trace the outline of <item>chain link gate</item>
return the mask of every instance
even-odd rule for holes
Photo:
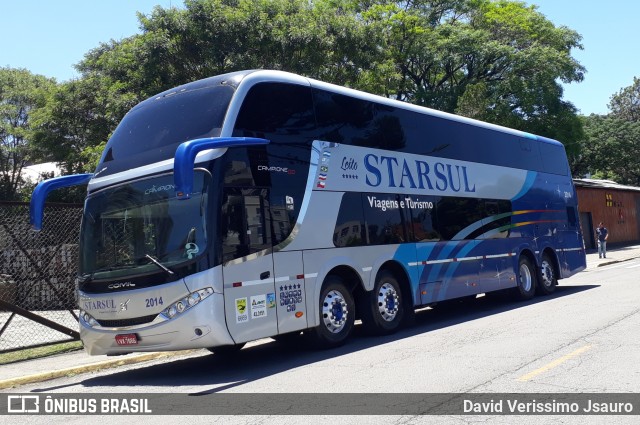
[[[33,231],[29,223],[29,203],[0,202],[0,352],[9,351],[79,339],[75,280],[77,272],[79,231],[82,212],[82,205],[58,204],[46,204],[42,232]]]

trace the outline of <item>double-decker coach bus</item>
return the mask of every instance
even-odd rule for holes
[[[256,70],[231,73],[186,84],[143,101],[128,112],[107,143],[95,173],[61,177],[40,183],[32,198],[32,223],[41,227],[45,195],[54,188],[89,183],[81,227],[78,287],[81,338],[90,355],[200,348],[229,351],[259,338],[303,333],[318,345],[335,346],[347,340],[358,318],[370,333],[389,333],[398,329],[419,308],[447,300],[507,289],[522,300],[553,292],[559,279],[569,277],[586,266],[575,191],[561,142],[277,71]]]

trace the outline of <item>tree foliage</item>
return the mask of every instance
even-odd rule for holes
[[[487,121],[559,139],[572,146],[582,136],[574,105],[562,100],[562,89],[558,82],[580,82],[583,78],[584,69],[571,55],[571,49],[582,48],[579,34],[565,27],[556,27],[533,7],[517,1],[460,0],[418,1],[403,3],[381,1],[363,14],[368,23],[377,26],[377,33],[384,35],[381,41],[386,57],[384,61],[378,61],[367,71],[368,89],[414,103]]]
[[[611,115],[607,116],[593,114],[583,118],[585,136],[581,156],[572,163],[574,175],[582,175],[589,173],[595,178],[614,180],[619,183],[635,186],[640,186],[640,163],[638,159],[640,155],[640,122],[634,122]]]
[[[640,122],[640,78],[635,77],[632,85],[621,89],[620,91],[612,96],[608,105],[611,112],[615,117],[625,120],[635,122]]]
[[[46,103],[47,92],[55,85],[54,81],[41,76],[35,75],[24,69],[0,68],[0,200],[19,200],[19,190],[24,183],[22,172],[25,166],[35,161],[44,159],[44,153],[31,143],[34,138],[35,132],[31,117],[38,109],[43,107]]]
[[[182,9],[156,7],[149,16],[139,15],[141,33],[121,40],[104,43],[89,52],[78,66],[82,78],[62,85],[51,96],[45,112],[37,118],[40,131],[38,144],[50,150],[71,171],[88,170],[95,164],[87,164],[127,111],[138,102],[163,90],[201,78],[243,69],[279,69],[413,103],[463,115],[558,139],[577,152],[582,129],[573,105],[563,100],[560,82],[580,82],[585,69],[571,56],[572,49],[581,48],[579,34],[565,27],[557,27],[531,6],[512,0],[415,0],[404,2],[379,0],[186,0]]]

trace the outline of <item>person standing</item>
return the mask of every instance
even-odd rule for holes
[[[605,228],[601,221],[596,229],[596,233],[598,241],[598,248],[599,258],[606,258],[606,242],[608,238],[609,233],[606,227]]]

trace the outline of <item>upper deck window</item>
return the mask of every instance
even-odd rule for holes
[[[183,142],[199,138],[219,136],[228,105],[234,92],[232,87],[225,85],[216,85],[189,90],[169,92],[143,102],[131,110],[118,126],[109,141],[97,169],[103,176],[172,158],[178,146]]]

